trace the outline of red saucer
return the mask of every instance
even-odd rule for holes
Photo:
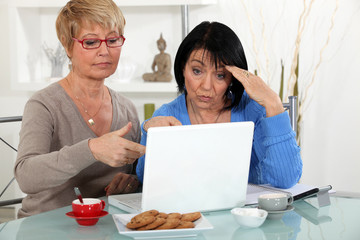
[[[93,217],[76,217],[74,214],[74,212],[70,212],[66,213],[66,217],[67,216],[71,218],[74,218],[78,223],[80,225],[86,226],[90,226],[94,225],[98,222],[99,218],[103,217],[109,214],[108,213],[107,211],[102,211],[99,216]]]

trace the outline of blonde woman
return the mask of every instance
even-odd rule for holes
[[[139,144],[140,138],[140,128],[136,109],[132,103],[118,93],[104,85],[104,80],[115,72],[125,39],[124,34],[125,20],[120,10],[112,0],[71,0],[61,10],[56,21],[56,28],[58,37],[65,49],[72,66],[68,75],[63,79],[34,94],[26,104],[24,112],[18,154],[15,169],[16,178],[22,191],[27,194],[18,213],[19,217],[28,216],[68,205],[75,199],[74,186],[79,188],[84,197],[98,197],[115,193],[129,193],[137,190],[139,183],[135,176],[131,175],[134,163],[145,151],[145,147]]]

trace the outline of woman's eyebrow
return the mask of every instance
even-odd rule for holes
[[[81,37],[82,39],[88,37],[93,37],[98,38],[98,34],[94,33],[87,33],[85,34]],[[118,31],[112,31],[106,34],[106,36],[108,36],[112,34],[120,35],[116,32]]]
[[[81,37],[82,39],[88,37],[97,37],[98,35],[94,33],[87,33],[85,34]]]
[[[108,36],[112,34],[117,34],[115,35],[120,36],[120,34],[116,31],[112,31],[106,34],[106,36]]]
[[[218,69],[221,68],[225,68],[225,64],[219,64],[217,67]]]
[[[196,62],[201,64],[204,65],[204,63],[200,60],[196,59],[192,59],[191,62]]]

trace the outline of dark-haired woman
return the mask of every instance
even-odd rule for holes
[[[232,122],[253,121],[255,125],[254,136],[249,175],[249,182],[257,184],[269,184],[275,187],[290,188],[298,182],[302,173],[302,161],[300,155],[300,149],[295,140],[295,133],[291,127],[288,113],[284,111],[283,105],[278,95],[267,86],[260,77],[254,75],[247,71],[247,62],[241,42],[235,33],[226,25],[216,22],[203,22],[194,28],[182,42],[176,55],[174,67],[175,76],[181,95],[171,102],[162,106],[154,113],[153,117],[142,124],[142,144],[146,145],[147,131],[150,127],[165,126]],[[144,156],[139,159],[137,167],[138,179],[143,180],[144,162]]]

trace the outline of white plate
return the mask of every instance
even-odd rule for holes
[[[201,214],[201,218],[195,221],[195,228],[181,229],[157,230],[137,231],[126,228],[126,224],[137,214],[112,214],[116,226],[120,234],[131,237],[135,239],[145,239],[158,238],[181,237],[192,237],[197,235],[205,231],[213,229],[213,227],[207,219]]]

